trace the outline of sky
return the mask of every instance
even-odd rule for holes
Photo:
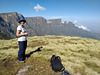
[[[100,0],[0,0],[0,13],[13,12],[17,12],[21,14],[26,17],[32,17],[41,16],[47,19],[51,19],[60,18],[63,20],[61,21],[71,21],[78,26],[83,26],[92,31],[100,32]]]

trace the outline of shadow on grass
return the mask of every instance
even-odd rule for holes
[[[37,47],[39,48],[34,51],[29,52],[31,53],[25,55],[26,58],[29,58],[32,54],[36,52],[40,52],[41,50],[40,49],[44,47]]]

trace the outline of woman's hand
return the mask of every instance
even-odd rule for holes
[[[28,35],[27,31],[26,33],[23,34],[27,36],[28,36]]]
[[[16,36],[20,37],[21,36],[28,36],[28,33],[27,32],[25,33],[20,34],[20,32],[22,31],[18,30],[17,29]]]

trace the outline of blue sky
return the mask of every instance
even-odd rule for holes
[[[65,20],[68,21],[73,21],[74,23],[74,20],[77,25],[83,25],[93,30],[94,29],[94,25],[97,29],[99,26],[99,30],[100,28],[100,0],[0,0],[0,13],[11,12],[17,12],[21,14],[26,17],[30,17],[41,16],[47,19],[58,18],[62,18],[64,22]],[[37,3],[40,7],[43,7],[38,10],[37,12],[34,8],[35,6],[37,9]]]

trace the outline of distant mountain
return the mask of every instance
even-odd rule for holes
[[[90,32],[79,28],[75,26],[72,22],[68,22],[67,24],[66,20],[63,24],[61,19],[54,19],[46,20],[45,18],[41,17],[25,17],[26,21],[27,19],[27,24],[35,31],[38,36],[45,35],[59,35],[74,36],[78,36],[83,37],[96,39],[100,39],[100,38],[95,35],[94,34]]]
[[[41,17],[24,17],[23,15],[19,14],[16,12],[12,12],[10,13],[1,13],[0,16],[0,33],[5,34],[5,36],[13,38],[17,37],[16,36],[16,29],[19,24],[18,23],[18,22],[21,17],[25,18],[27,22],[26,22],[25,26],[28,32],[29,32],[29,36],[33,36],[37,35],[35,36],[51,35],[59,35],[74,36],[78,36],[83,37],[96,39],[100,39],[100,37],[96,34],[90,32],[79,28],[75,26],[72,22],[68,22],[67,24],[66,20],[63,24],[61,19],[54,19],[46,20],[45,18]]]

